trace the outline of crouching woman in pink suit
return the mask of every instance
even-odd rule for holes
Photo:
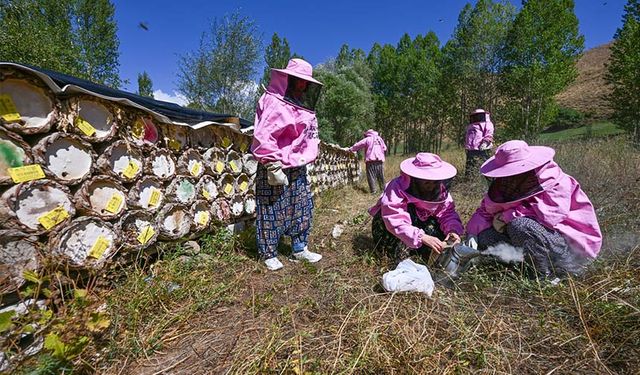
[[[467,225],[467,234],[476,238],[480,249],[503,243],[522,249],[526,261],[541,277],[579,275],[591,261],[597,257],[602,243],[602,236],[593,206],[574,178],[564,173],[553,160],[555,152],[552,148],[540,146],[530,146],[522,140],[512,140],[498,147],[495,154],[481,166],[480,172],[491,180],[490,186],[481,203]]]

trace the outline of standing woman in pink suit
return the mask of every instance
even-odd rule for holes
[[[602,242],[602,236],[593,206],[574,178],[564,173],[553,159],[555,152],[551,147],[531,146],[521,140],[513,140],[500,145],[493,156],[481,166],[480,172],[491,180],[490,186],[481,203],[467,225],[467,236],[476,237],[480,249],[503,243],[522,249],[525,260],[542,277],[577,275],[598,256]]]
[[[466,131],[465,142],[466,156],[465,177],[469,178],[475,174],[479,166],[489,158],[491,149],[493,145],[494,126],[490,118],[490,113],[482,109],[475,109],[470,115],[470,122]]]
[[[319,261],[323,256],[308,250],[308,236],[311,225],[313,205],[310,186],[306,172],[306,165],[314,161],[318,154],[319,138],[315,107],[323,84],[312,77],[312,65],[301,59],[291,59],[285,69],[272,69],[269,86],[259,100],[256,112],[254,136],[251,149],[254,156],[259,162],[256,178],[256,235],[259,254],[269,270],[278,270],[284,266],[277,257],[277,247],[282,235],[291,237],[293,255],[293,260],[305,260],[313,263]]]
[[[350,148],[353,153],[365,148],[365,159],[367,178],[368,183],[371,193],[377,194],[376,181],[381,191],[384,189],[384,168],[385,154],[387,147],[384,141],[375,130],[369,129],[364,134],[365,138],[359,141]]]

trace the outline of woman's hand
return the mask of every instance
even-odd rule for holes
[[[461,243],[461,239],[459,235],[453,232],[452,232],[448,234],[447,235],[445,239],[445,243],[449,243],[449,241],[453,241],[451,243],[451,245],[455,245],[456,244]]]
[[[436,253],[440,254],[446,245],[445,243],[440,240],[436,237],[430,236],[426,234],[422,236],[422,243],[427,246],[434,250]]]

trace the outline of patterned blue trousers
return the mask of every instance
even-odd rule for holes
[[[282,235],[288,235],[291,239],[293,252],[302,252],[307,245],[312,219],[313,202],[310,187],[306,173],[306,166],[291,168],[283,170],[289,181],[289,186],[272,186],[268,184],[266,167],[259,163],[256,178],[256,236],[258,251],[262,259],[268,259],[277,256],[277,247]]]

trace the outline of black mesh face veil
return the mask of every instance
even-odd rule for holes
[[[407,192],[413,196],[424,201],[433,202],[441,202],[447,199],[452,180],[453,179],[441,180],[428,180],[411,177],[409,188],[408,188]]]
[[[486,113],[475,113],[470,115],[470,123],[485,122],[486,120]]]
[[[543,190],[536,173],[537,169],[535,169],[517,175],[505,177],[493,178],[490,184],[488,194],[489,198],[494,202],[499,203],[504,203],[513,202],[533,195]]]
[[[284,96],[285,100],[295,105],[302,107],[314,112],[320,95],[322,86],[318,84],[290,75],[289,74],[288,79],[287,89]]]

